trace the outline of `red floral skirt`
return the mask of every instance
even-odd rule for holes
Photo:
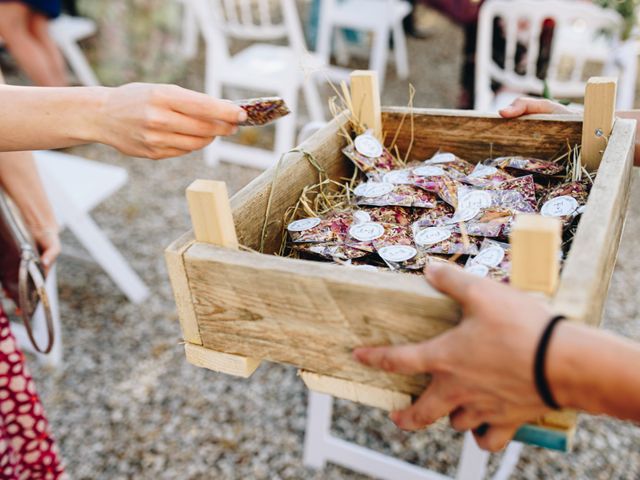
[[[11,332],[8,318],[0,307],[0,480],[56,480],[64,478],[64,470],[59,458],[58,452],[49,430],[49,426],[31,376],[26,366],[24,356],[17,346],[14,336]]]

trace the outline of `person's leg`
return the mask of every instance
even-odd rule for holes
[[[40,44],[47,55],[57,80],[58,85],[69,85],[66,63],[59,49],[49,34],[49,22],[48,18],[41,14],[36,12],[32,12],[29,17],[29,29],[32,35]]]
[[[57,86],[61,85],[61,80],[52,67],[52,62],[48,59],[48,54],[42,47],[40,43],[33,38],[29,30],[29,17],[32,11],[26,6],[17,2],[1,2],[0,7],[0,35],[6,43],[7,48],[18,64],[35,84],[43,86]]]

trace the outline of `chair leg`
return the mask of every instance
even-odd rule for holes
[[[327,459],[325,455],[326,445],[326,440],[330,433],[331,422],[332,418],[333,398],[328,395],[317,393],[312,391],[308,391],[308,404],[306,428],[305,432],[303,464],[308,467],[321,470],[325,467]]]
[[[57,42],[57,43],[68,63],[82,85],[87,86],[99,86],[100,83],[78,44],[70,40],[65,40]]]
[[[294,147],[296,129],[298,93],[298,88],[280,92],[281,96],[286,102],[292,113],[278,121],[275,128],[275,134],[274,155],[276,162],[280,158],[282,154],[286,153]]]
[[[509,443],[503,456],[498,470],[493,476],[492,480],[508,480],[515,469],[520,458],[520,455],[524,445],[522,443],[513,441]]]
[[[386,68],[389,50],[389,29],[385,27],[386,28],[378,28],[374,33],[370,65],[369,69],[378,72],[380,88],[381,92],[383,89],[386,72]]]
[[[480,449],[477,445],[473,436],[470,432],[466,432],[460,461],[459,462],[456,480],[482,480],[486,473],[489,457],[489,453]]]
[[[409,66],[407,49],[406,38],[401,20],[400,20],[394,24],[393,29],[394,53],[395,53],[396,71],[399,78],[405,81],[409,76]]]
[[[183,4],[182,31],[181,51],[186,59],[192,59],[197,55],[198,49],[198,32],[197,21],[195,11],[186,0]]]
[[[129,299],[132,303],[139,304],[149,296],[149,290],[129,264],[88,214],[81,213],[68,217],[66,225],[89,252],[95,260]]]
[[[303,90],[308,111],[311,122],[324,122],[325,118],[321,99],[319,94],[316,80],[312,74],[309,77],[303,80]]]

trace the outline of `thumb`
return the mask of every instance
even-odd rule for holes
[[[527,107],[525,103],[517,99],[514,103],[500,110],[499,113],[503,118],[516,118],[521,116],[525,114],[527,110]]]
[[[464,272],[462,268],[450,264],[438,262],[434,262],[425,268],[425,275],[428,282],[435,288],[442,293],[447,295],[461,304],[463,308],[469,304],[469,294],[472,286],[482,283],[485,280],[469,273]]]

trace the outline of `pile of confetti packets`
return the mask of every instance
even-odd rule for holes
[[[509,234],[517,213],[535,213],[560,218],[568,231],[585,207],[591,184],[590,180],[568,181],[567,162],[551,161],[516,156],[488,159],[475,165],[451,153],[441,151],[421,162],[416,161],[405,164],[393,156],[370,132],[365,132],[342,151],[361,173],[349,196],[350,206],[321,217],[300,218],[288,224],[289,250],[303,258],[326,260],[369,270],[387,269],[407,273],[419,273],[432,260],[454,260],[473,273],[507,282],[510,270]]]

